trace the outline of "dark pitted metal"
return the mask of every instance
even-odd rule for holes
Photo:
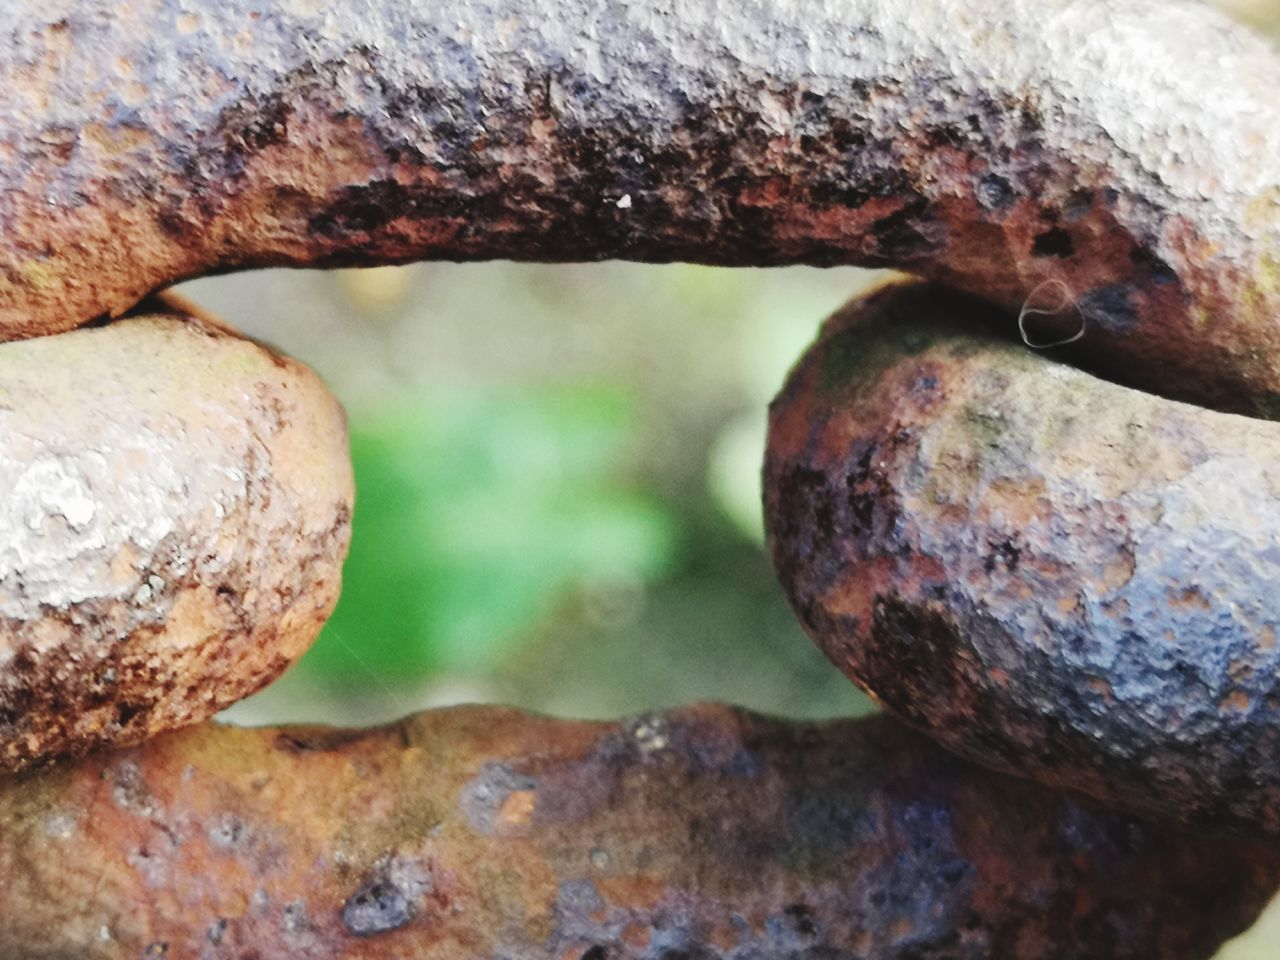
[[[769,542],[780,578],[804,627],[839,666],[900,715],[953,749],[985,765],[1083,791],[1133,811],[1280,835],[1280,425],[1168,401],[1094,378],[990,334],[1002,319],[990,307],[937,288],[904,285],[879,292],[832,317],[773,405],[765,477]]]
[[[26,960],[202,957],[624,960],[1201,960],[1251,920],[1280,876],[1280,850],[1206,837],[1188,838],[1039,786],[974,768],[889,719],[790,725],[722,707],[695,707],[614,724],[554,721],[490,707],[430,712],[375,731],[202,728],[158,738],[141,747],[9,780],[0,793],[0,956]]]

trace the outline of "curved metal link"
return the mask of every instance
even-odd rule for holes
[[[981,764],[1087,793],[1134,812],[1275,835],[1280,832],[1280,502],[1280,424],[1177,403],[1097,379],[993,334],[1006,320],[988,306],[939,288],[911,285],[876,292],[833,317],[773,405],[764,483],[770,546],[784,588],[807,631],[839,666],[899,715]]]
[[[481,258],[687,260],[720,264],[849,263],[896,266],[981,296],[1016,314],[1038,284],[1061,280],[1079,305],[1090,331],[1079,356],[1140,386],[1266,415],[1280,393],[1280,169],[1280,67],[1265,44],[1201,4],[1157,0],[919,0],[906,16],[895,0],[770,0],[746,5],[726,0],[379,0],[351,9],[296,0],[238,0],[194,6],[173,0],[5,0],[0,50],[0,332],[12,338],[47,333],[126,310],[148,291],[193,274],[251,266]]]
[[[0,49],[0,340],[25,340],[124,315],[148,292],[194,274],[271,264],[314,265],[476,258],[690,260],[717,264],[850,263],[900,267],[938,284],[885,292],[833,319],[774,407],[766,480],[771,547],[800,619],[838,663],[910,722],[974,759],[1151,815],[1280,834],[1280,676],[1274,584],[1280,571],[1280,432],[1265,420],[1280,413],[1280,65],[1265,44],[1197,4],[1159,0],[917,0],[908,12],[891,0],[636,0],[380,0],[352,9],[302,0],[236,0],[195,6],[172,0],[3,0]],[[121,591],[105,617],[81,587],[108,574],[140,576],[137,502],[88,487],[76,508],[11,494],[0,509],[1,603],[20,610],[0,631],[0,751],[9,765],[132,739],[203,715],[165,701],[177,679],[141,672],[165,708],[142,730],[105,714],[75,726],[107,674],[76,676],[86,652],[164,667],[172,632],[154,621],[154,591]],[[1031,356],[1011,341],[1058,288],[1081,322],[1069,328],[1071,361],[1146,394]],[[41,580],[24,546],[34,513],[126,540],[108,561],[96,538]],[[287,589],[323,612],[345,531],[343,468],[308,532],[324,542],[317,568]],[[221,607],[214,579],[198,577],[177,588],[209,601],[194,619],[241,616],[236,641],[297,626],[290,604]],[[0,432],[0,459],[15,490],[33,461],[28,436]],[[213,388],[168,368],[167,390],[200,406]],[[19,721],[38,689],[51,724],[33,741]],[[83,466],[103,451],[97,436],[52,452]],[[182,514],[188,534],[235,538],[239,530]],[[246,509],[273,531],[277,514],[247,492]],[[36,394],[25,386],[0,412],[7,419]],[[128,324],[73,335],[110,343]],[[280,586],[245,576],[236,597]],[[57,397],[21,414],[58,419]],[[180,696],[209,699],[193,672]],[[0,358],[44,348],[10,342]]]

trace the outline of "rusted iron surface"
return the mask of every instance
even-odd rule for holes
[[[1280,425],[1175,403],[1093,378],[989,335],[993,309],[932,287],[889,287],[833,317],[772,407],[765,481],[769,540],[781,581],[806,629],[838,665],[903,717],[959,752],[988,766],[1083,790],[1134,811],[1280,834],[1280,605]]]
[[[832,324],[775,407],[767,482],[771,547],[798,613],[835,660],[912,722],[982,763],[1082,789],[1135,811],[1278,833],[1274,588],[1280,555],[1276,429],[1110,386],[975,333],[945,339],[934,317],[990,318],[1008,336],[1020,307],[1039,326],[1056,301],[1084,362],[1141,387],[1264,416],[1280,414],[1280,68],[1268,48],[1199,5],[1165,0],[959,0],[723,3],[698,0],[383,0],[357,6],[297,0],[0,2],[0,340],[54,333],[127,311],[143,294],[178,278],[241,267],[486,257],[894,264],[950,287],[890,294]],[[702,958],[1201,957],[1248,921],[1279,876],[1273,857],[1230,840],[1179,838],[1053,792],[969,767],[887,722],[792,728],[709,707],[617,725],[564,724],[489,711],[437,714],[371,733],[191,731],[118,754],[6,780],[0,793],[0,957],[168,956]],[[0,464],[10,491],[0,525],[0,765],[134,739],[201,717],[271,678],[314,633],[334,598],[351,497],[339,413],[304,372],[207,324],[145,318],[0,348]]]
[[[336,601],[348,537],[353,490],[343,411],[317,378],[302,365],[185,314],[160,312],[55,337],[0,344],[0,724],[0,770],[100,745],[136,742],[162,730],[204,719],[273,679],[308,646]]]
[[[356,6],[295,0],[230,0],[202,5],[166,0],[4,0],[0,53],[0,331],[9,338],[51,332],[125,310],[149,289],[198,273],[265,264],[325,264],[443,258],[687,260],[722,264],[837,263],[896,265],[1016,309],[1045,281],[1061,281],[1087,321],[1092,358],[1151,386],[1244,409],[1274,411],[1280,388],[1280,104],[1280,67],[1265,44],[1199,3],[1147,0],[918,0],[907,10],[892,0],[766,0],[752,4],[677,0],[381,0]]]
[[[497,708],[464,708],[425,714],[379,730],[195,728],[131,749],[7,781],[0,792],[0,956],[25,958],[245,957],[578,960],[862,960],[1098,960],[1204,960],[1221,940],[1249,924],[1280,876],[1280,852],[1232,841],[1178,836],[1032,784],[973,768],[887,718],[795,726],[709,705],[609,724],[553,721]]]

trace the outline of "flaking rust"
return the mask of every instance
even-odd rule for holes
[[[506,957],[554,960],[811,960],[1043,960],[1047,958],[1201,960],[1251,921],[1280,876],[1280,857],[1272,850],[1220,838],[1178,836],[1051,790],[972,767],[886,717],[819,724],[790,724],[707,705],[615,723],[558,722],[493,707],[430,712],[378,730],[196,728],[132,749],[8,780],[0,790],[0,955],[27,959],[167,957],[414,958],[436,960]]]
[[[687,0],[382,0],[359,7],[264,0],[192,5],[169,0],[59,0],[49,3],[4,0],[0,60],[0,337],[50,333],[124,311],[149,290],[198,273],[268,264],[321,265],[418,259],[683,260],[720,264],[849,263],[902,267],[1016,310],[1041,283],[1061,280],[1088,319],[1093,357],[1139,382],[1238,409],[1270,412],[1280,391],[1280,170],[1280,69],[1267,45],[1204,6],[1175,0],[918,0],[906,15],[892,0],[777,0],[745,5]]]
[[[0,748],[0,772],[110,744],[132,743],[175,726],[201,721],[277,677],[313,640],[337,599],[354,495],[344,412],[307,367],[161,302],[146,313],[102,327],[0,346]]]
[[[1105,382],[990,334],[1003,320],[988,307],[933,287],[893,286],[852,304],[830,321],[772,406],[765,480],[768,536],[779,577],[801,622],[834,662],[896,712],[953,749],[986,765],[1080,790],[1132,811],[1280,834],[1280,612],[1275,603],[1280,557],[1280,425],[1176,403]]]
[[[887,720],[793,727],[718,708],[696,708],[615,725],[558,723],[485,709],[432,714],[372,732],[191,730],[118,753],[23,774],[0,783],[0,957],[546,957],[561,960],[1200,958],[1249,921],[1278,878],[1274,855],[1229,838],[1174,835],[1051,789],[1065,785],[1142,814],[1279,834],[1276,619],[1269,603],[1280,569],[1280,438],[1272,425],[1136,393],[1037,359],[979,328],[1013,329],[1056,290],[1085,364],[1144,389],[1271,417],[1280,391],[1280,67],[1267,47],[1199,5],[1163,0],[919,0],[906,15],[890,0],[773,0],[745,6],[695,0],[383,0],[359,7],[275,0],[189,5],[170,0],[0,0],[0,340],[56,333],[126,312],[148,291],[187,276],[242,267],[491,258],[894,265],[946,285],[883,292],[832,321],[773,408],[766,486],[770,546],[796,612],[833,659],[909,721],[982,764],[1048,781],[1050,788],[975,769]],[[286,427],[274,402],[232,412],[222,435],[172,421],[240,383],[198,377],[227,337],[210,328],[197,361],[134,371],[76,349],[128,338],[163,321],[139,318],[5,348],[14,383],[0,465],[11,477],[0,564],[0,744],[7,764],[139,737],[203,716],[269,678],[314,632],[333,601],[351,494],[335,407],[315,390],[318,428],[282,462],[257,433]],[[141,450],[177,477],[169,502],[148,506],[164,482],[113,486],[93,471],[133,441],[158,435],[179,451]],[[325,482],[306,510],[263,492],[283,465]],[[91,395],[100,371],[115,377],[99,423],[82,409],[58,423],[57,404]],[[276,376],[270,355],[241,343],[259,385]],[[74,382],[42,404],[42,371]],[[188,467],[211,485],[207,496],[180,482]],[[226,568],[220,546],[255,554]],[[147,701],[125,697],[123,667]]]

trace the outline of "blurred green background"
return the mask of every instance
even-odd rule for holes
[[[591,265],[557,267],[499,264],[440,264],[324,274],[275,271],[194,282],[184,293],[314,366],[348,408],[358,492],[352,546],[339,607],[311,652],[279,682],[227,713],[236,722],[312,721],[363,724],[454,701],[499,701],[569,716],[606,717],[712,698],[796,717],[863,713],[871,705],[805,638],[787,608],[762,547],[759,480],[767,402],[826,315],[877,276],[853,269],[717,270],[687,266]]]
[[[224,714],[235,723],[367,723],[454,702],[498,701],[567,716],[609,717],[710,698],[795,717],[853,715],[873,709],[869,701],[820,656],[789,613],[762,548],[758,481],[767,402],[826,314],[880,277],[854,269],[737,270],[620,264],[546,267],[496,263],[468,265],[436,264],[323,274],[274,271],[197,281],[183,287],[193,299],[317,368],[348,408],[358,492],[352,548],[339,607],[310,653],[285,678]],[[1275,907],[1253,932],[1225,949],[1220,960],[1280,959],[1280,907]],[[1221,0],[1220,4],[1273,37],[1280,37],[1280,0]]]

